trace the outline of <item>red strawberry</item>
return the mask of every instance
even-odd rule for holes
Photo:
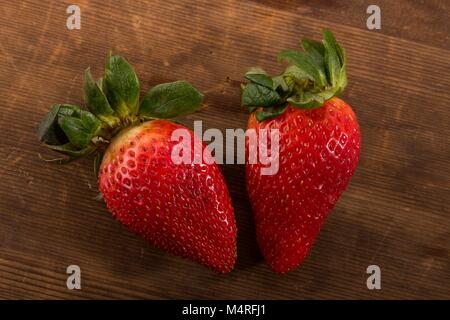
[[[280,55],[280,59],[292,63],[280,76],[270,78],[260,69],[252,69],[246,76],[251,82],[243,88],[243,104],[249,107],[251,113],[248,124],[248,129],[255,129],[258,137],[262,129],[279,129],[278,173],[271,175],[260,174],[263,167],[260,163],[252,164],[247,161],[246,170],[247,187],[254,214],[259,245],[269,267],[279,273],[285,273],[296,267],[304,260],[325,219],[346,187],[358,164],[360,152],[360,132],[357,120],[350,106],[340,99],[334,96],[342,91],[346,84],[345,68],[346,64],[345,52],[335,41],[330,31],[324,30],[324,44],[309,40],[302,40],[303,52],[293,51],[283,51]],[[247,139],[247,150],[252,149]]]
[[[219,272],[229,272],[233,267],[236,257],[236,229],[232,205],[224,179],[217,164],[174,164],[171,159],[172,150],[176,142],[171,141],[172,131],[185,127],[168,121],[154,120],[122,131],[112,142],[105,153],[100,169],[99,186],[108,208],[119,221],[157,247],[177,255],[185,257],[205,265]],[[189,131],[193,142],[193,133]],[[192,157],[194,156],[192,142]],[[203,143],[202,150],[206,147]]]
[[[190,259],[221,273],[232,271],[236,258],[236,226],[231,201],[225,181],[217,165],[209,152],[205,152],[205,145],[201,143],[200,148],[194,148],[194,133],[181,125],[165,120],[155,120],[170,118],[196,110],[201,105],[202,95],[186,81],[180,81],[159,85],[151,89],[139,105],[139,83],[131,66],[120,56],[108,56],[104,78],[95,84],[88,69],[86,73],[84,89],[89,112],[73,105],[55,105],[40,125],[39,131],[40,139],[50,148],[68,156],[65,160],[71,160],[90,153],[96,153],[96,165],[101,192],[108,208],[119,221],[153,245],[176,255]],[[173,161],[172,150],[181,143],[185,147],[180,152],[188,152],[192,160],[196,159],[194,152],[201,153],[198,162],[180,163]],[[179,142],[171,136],[177,129],[184,130]],[[177,148],[177,156],[182,156]]]

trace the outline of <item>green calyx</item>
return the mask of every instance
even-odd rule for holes
[[[242,105],[247,107],[250,113],[258,109],[256,116],[258,122],[273,118],[283,113],[289,104],[300,109],[311,109],[320,107],[329,99],[342,93],[347,84],[346,67],[346,56],[345,51],[337,42],[330,30],[323,28],[323,42],[306,39],[299,41],[303,51],[293,50],[283,50],[278,56],[278,62],[287,62],[288,66],[280,75],[271,77],[263,70],[259,68],[252,68],[246,73],[245,77],[249,82],[242,86]]]
[[[145,121],[156,119],[168,119],[194,112],[201,106],[203,95],[186,81],[177,81],[169,83],[160,84],[154,87],[146,94],[141,102],[139,100],[140,88],[137,76],[130,64],[122,57],[109,54],[105,66],[104,77],[94,82],[89,67],[85,72],[83,89],[87,110],[77,105],[65,104],[55,104],[39,125],[38,132],[39,140],[50,149],[65,155],[65,157],[51,160],[60,163],[64,163],[89,154],[95,154],[95,169],[97,174],[103,153],[110,141],[118,132],[127,127]]]

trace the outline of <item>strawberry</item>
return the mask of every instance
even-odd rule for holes
[[[89,111],[75,105],[55,105],[39,126],[39,139],[49,148],[68,156],[57,160],[61,164],[89,154],[95,154],[95,169],[103,199],[114,217],[135,233],[141,236],[154,246],[171,253],[200,263],[219,273],[231,272],[236,259],[236,225],[231,201],[225,181],[211,154],[205,151],[206,146],[186,127],[166,119],[195,111],[201,105],[202,95],[186,81],[179,81],[158,85],[151,89],[139,104],[139,82],[131,66],[122,57],[110,55],[107,60],[104,78],[94,83],[89,68],[85,74],[84,91]],[[173,154],[179,154],[180,142],[184,148],[180,152],[187,152],[192,160],[200,153],[200,161],[174,161]],[[182,141],[173,138],[173,133],[179,130],[184,133]],[[201,147],[195,148],[196,142]]]
[[[250,82],[243,86],[242,104],[248,107],[251,113],[247,128],[255,130],[258,137],[262,129],[277,129],[279,133],[278,171],[271,175],[262,174],[263,164],[249,162],[247,156],[246,171],[247,188],[255,219],[258,243],[267,263],[272,270],[279,273],[285,273],[299,266],[307,255],[320,230],[322,224],[347,186],[358,164],[360,153],[360,129],[354,113],[349,105],[335,96],[342,92],[347,83],[346,74],[346,57],[344,49],[338,44],[330,31],[323,29],[324,43],[305,39],[300,42],[304,51],[285,50],[280,53],[279,60],[289,62],[288,66],[281,75],[270,77],[262,69],[253,68],[245,76]],[[247,139],[247,151],[252,149]],[[268,144],[273,143],[268,133]]]

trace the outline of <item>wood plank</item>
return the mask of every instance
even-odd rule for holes
[[[292,299],[321,298],[341,299],[450,298],[450,227],[449,216],[450,166],[449,127],[450,35],[448,1],[377,1],[382,10],[382,31],[369,31],[365,27],[367,1],[162,1],[120,1],[96,2],[78,1],[82,11],[82,30],[67,31],[65,10],[69,3],[57,1],[25,1],[5,3],[1,5],[0,64],[0,158],[3,164],[0,169],[0,298],[99,299],[149,298]],[[198,118],[204,121],[204,128],[245,128],[247,113],[239,104],[242,76],[248,67],[258,65],[274,73],[280,70],[275,57],[280,49],[296,47],[299,37],[319,38],[321,27],[330,27],[347,50],[349,57],[349,85],[343,97],[352,105],[359,120],[363,137],[362,158],[354,178],[324,226],[309,257],[299,269],[285,276],[274,275],[265,266],[255,240],[255,233],[244,182],[244,167],[239,165],[226,165],[222,168],[233,198],[238,228],[238,260],[235,271],[225,276],[217,275],[200,266],[153,249],[114,220],[102,204],[94,200],[98,191],[89,158],[63,167],[52,166],[40,160],[37,154],[46,153],[37,143],[36,126],[51,104],[58,102],[82,103],[82,76],[85,68],[91,66],[94,74],[99,75],[108,49],[126,57],[135,67],[142,84],[143,93],[157,83],[182,79],[190,81],[206,94],[207,108],[182,120],[189,125]],[[370,291],[365,287],[366,267],[377,263],[382,269],[382,291]],[[82,290],[67,291],[65,267],[77,263],[82,269]]]

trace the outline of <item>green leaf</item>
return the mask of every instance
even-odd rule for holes
[[[327,29],[323,29],[322,32],[324,37],[323,42],[325,49],[325,63],[329,82],[333,86],[337,85],[339,80],[340,75],[339,75],[341,68],[341,62],[337,50],[337,44],[335,39],[332,33]]]
[[[295,107],[303,109],[310,109],[319,107],[323,105],[325,101],[331,99],[336,93],[336,88],[333,88],[326,90],[316,92],[304,91],[299,91],[294,94],[286,100],[291,103]]]
[[[51,110],[44,118],[39,125],[38,130],[38,136],[40,141],[46,144],[57,145],[63,144],[69,141],[67,137],[61,129],[58,124],[58,117],[61,106],[60,104],[55,104],[57,105],[53,105]]]
[[[248,106],[247,108],[249,112],[250,113],[251,113],[257,109],[259,108],[256,106]]]
[[[44,161],[49,162],[60,164],[65,164],[70,162],[80,157],[90,154],[96,150],[96,148],[93,144],[83,149],[79,149],[69,143],[57,146],[53,145],[45,145],[50,149],[59,153],[66,155],[68,157],[62,158],[58,158],[46,159],[41,157]]]
[[[67,136],[69,140],[74,146],[78,148],[82,148],[89,144],[91,140],[92,136],[88,131],[85,131],[84,126],[81,119],[72,117],[64,117],[61,121],[61,127]]]
[[[321,42],[313,40],[306,39],[302,39],[301,41],[301,45],[304,50],[314,59],[315,63],[323,69],[324,65],[324,54],[325,50],[324,46]]]
[[[337,95],[338,87],[332,87],[326,90],[323,90],[313,94],[320,97],[319,99],[321,99],[325,102],[327,100],[328,100]]]
[[[66,104],[61,104],[59,109],[58,116],[58,122],[60,122],[64,117],[69,116],[79,117],[81,116],[82,108],[76,105]]]
[[[336,42],[336,50],[340,60],[340,63],[342,67],[346,66],[347,62],[346,52],[345,49]]]
[[[140,115],[147,117],[164,119],[171,118],[191,113],[198,109],[201,105],[203,95],[189,83],[186,81],[175,81],[175,82],[160,84],[152,88],[145,96],[141,103],[139,111]]]
[[[296,65],[289,65],[284,71],[282,76],[284,78],[288,77],[293,78],[294,82],[298,84],[302,84],[306,83],[311,80],[310,79],[309,75],[302,69]],[[288,86],[293,84],[289,81],[287,81]]]
[[[117,119],[114,115],[114,111],[111,107],[106,97],[100,88],[97,84],[93,79],[89,68],[85,70],[84,85],[84,95],[86,103],[90,111],[97,116],[97,117],[111,126],[115,124]]]
[[[272,78],[273,84],[273,89],[276,90],[280,88],[282,92],[283,91],[288,91],[289,89],[289,87],[286,82],[283,76],[281,75],[280,75]]]
[[[263,111],[258,111],[256,114],[256,118],[258,122],[274,118],[280,115],[285,111],[289,104],[285,103],[284,104],[280,106],[276,106],[265,108],[264,107]]]
[[[80,118],[83,123],[84,127],[91,132],[96,133],[100,128],[102,124],[101,121],[97,118],[92,113],[82,110]]]
[[[39,138],[45,145],[51,149],[74,157],[80,151],[88,147],[91,143],[92,138],[98,133],[102,125],[101,121],[88,111],[82,110],[79,106],[66,104],[53,105],[52,109],[46,116],[41,123],[38,130]]]
[[[125,117],[129,115],[135,115],[138,110],[140,88],[138,79],[135,72],[129,63],[123,58],[119,56],[112,56],[110,55],[107,60],[105,67],[105,72],[103,82],[103,91],[107,98],[112,109],[116,112],[119,117]]]
[[[267,107],[279,103],[281,99],[279,94],[275,91],[264,86],[258,84],[252,83],[248,83],[242,91],[242,98],[241,102],[243,106],[252,107],[256,106],[257,107]]]
[[[89,145],[92,139],[97,133],[101,127],[101,122],[91,113],[87,111],[81,111],[80,115],[70,116],[64,116],[60,121],[60,126],[66,135],[72,145],[78,148],[84,148]]]
[[[99,80],[98,78],[96,82],[97,86],[102,90],[103,93],[103,87],[104,89],[103,82],[103,78],[99,78]]]
[[[90,145],[82,149],[80,149],[70,143],[65,144],[57,146],[53,145],[48,145],[46,146],[50,149],[69,156],[75,158],[89,154],[95,150],[97,148],[93,145]]]
[[[322,68],[316,63],[312,57],[304,52],[301,52],[293,50],[283,50],[278,56],[278,62],[286,61],[290,64],[294,64],[306,74],[310,80],[315,82],[320,87],[326,86],[326,76]]]
[[[345,49],[338,44],[337,43],[336,49],[341,62],[341,67],[339,75],[338,84],[339,89],[338,89],[336,94],[340,94],[345,88],[347,85],[347,71],[346,73],[347,59]]]
[[[245,78],[250,81],[268,88],[272,89],[274,84],[273,83],[272,79],[269,77],[265,71],[259,68],[252,68],[245,74]]]
[[[291,103],[293,106],[304,109],[310,109],[321,106],[323,104],[324,100],[319,96],[317,96],[311,93],[306,91],[301,91],[287,99],[287,101]]]
[[[77,105],[63,104],[57,104],[52,106],[52,110],[47,114],[40,124],[38,132],[40,141],[52,145],[61,145],[70,141],[64,131],[62,130],[61,125],[62,120],[66,117],[75,117],[80,118],[84,111]]]

